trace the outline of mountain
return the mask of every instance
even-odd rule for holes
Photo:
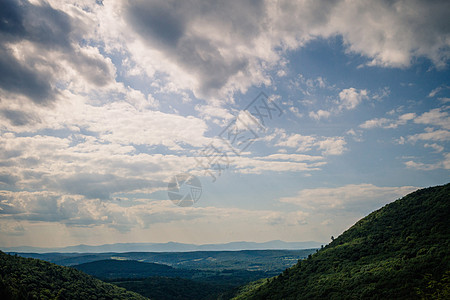
[[[235,299],[420,299],[450,299],[450,184],[418,190],[368,215],[322,249],[273,278],[256,282],[241,288]]]
[[[40,260],[9,255],[0,251],[0,299],[108,299],[148,299],[140,295],[101,281],[72,268],[59,266]]]
[[[101,260],[72,266],[75,268],[85,273],[101,279],[122,278],[142,278],[154,276],[175,277],[192,277],[195,272],[190,270],[178,269],[162,264],[142,262],[131,260]]]
[[[225,269],[204,270],[184,269],[174,268],[166,265],[128,260],[102,260],[73,266],[73,267],[95,277],[109,282],[135,292],[152,299],[169,300],[174,300],[183,299],[187,300],[216,299],[219,295],[233,291],[236,288],[249,282],[275,275],[270,272]]]
[[[310,249],[319,247],[324,243],[315,242],[311,241],[307,242],[286,242],[277,240],[262,243],[250,242],[233,242],[222,244],[208,244],[200,245],[171,242],[165,243],[124,243],[108,244],[95,246],[85,245],[81,245],[58,248],[45,248],[24,246],[18,247],[1,247],[2,251],[6,252],[51,253],[49,252],[68,253],[80,253],[129,252],[173,252],[196,251],[228,251],[251,250],[273,250],[277,249],[284,250],[289,250]]]
[[[164,300],[208,300],[217,299],[222,294],[226,293],[231,287],[223,284],[203,282],[182,278],[156,277],[151,277],[140,280],[126,281],[113,282],[117,285],[136,292],[151,299]]]

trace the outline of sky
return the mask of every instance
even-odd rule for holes
[[[97,245],[111,243],[142,242],[223,243],[235,241],[263,242],[271,240],[328,242],[369,213],[419,188],[448,183],[450,176],[450,38],[450,1],[295,1],[255,0],[233,1],[108,0],[100,1],[78,0],[3,0],[0,4],[0,247],[22,246],[55,247],[82,244]]]

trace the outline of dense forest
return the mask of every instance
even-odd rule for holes
[[[270,279],[252,283],[240,289],[234,299],[450,299],[450,184],[423,189],[410,194],[368,215],[322,249],[275,277]]]
[[[205,270],[174,268],[163,264],[149,263],[130,260],[101,260],[73,266],[73,267],[97,278],[138,293],[152,299],[167,300],[181,299],[186,300],[190,300],[215,299],[223,294],[249,282],[259,279],[274,276],[280,272],[250,271],[243,269],[212,269]]]
[[[60,266],[36,259],[8,255],[0,251],[0,299],[4,300],[15,299],[102,299],[147,299],[136,293],[128,291],[122,288],[101,281],[72,268]]]

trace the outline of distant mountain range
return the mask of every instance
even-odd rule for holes
[[[319,248],[323,243],[311,241],[303,242],[287,242],[275,240],[261,243],[253,242],[233,242],[222,244],[206,244],[202,245],[178,243],[174,242],[162,243],[120,243],[100,245],[95,246],[89,245],[81,245],[56,248],[47,248],[23,246],[17,247],[0,247],[0,250],[7,252],[22,252],[45,253],[55,252],[64,253],[72,253],[76,252],[81,253],[127,252],[176,252],[199,251],[227,251],[250,250],[293,250]]]

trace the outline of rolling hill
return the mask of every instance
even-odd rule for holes
[[[153,276],[180,277],[192,277],[192,271],[188,270],[176,269],[166,265],[153,263],[149,263],[130,260],[100,260],[98,261],[86,263],[74,266],[73,267],[83,272],[98,278],[102,279],[131,278],[141,278]]]
[[[9,299],[106,299],[132,299],[137,300],[146,298],[136,293],[128,291],[122,288],[101,281],[70,267],[64,267],[36,259],[18,257],[9,255],[0,251],[0,299],[8,300]]]
[[[368,215],[322,249],[273,278],[252,283],[241,288],[234,299],[421,299],[450,299],[450,184],[418,190]]]
[[[250,271],[238,269],[234,269],[222,270],[218,269],[210,270],[200,270],[175,268],[166,265],[129,260],[101,260],[73,266],[75,268],[99,279],[109,282],[153,299],[169,300],[180,299],[191,300],[214,299],[221,294],[231,291],[242,285],[255,280],[275,275],[277,273],[260,271]]]

